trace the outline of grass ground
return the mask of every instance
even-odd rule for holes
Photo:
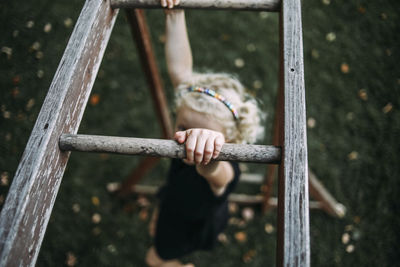
[[[378,2],[362,0],[349,1],[337,0],[312,0],[303,2],[304,49],[307,101],[309,164],[333,195],[348,208],[344,219],[333,218],[319,211],[312,211],[310,219],[312,266],[400,266],[398,250],[400,237],[399,230],[400,221],[398,196],[400,192],[399,142],[400,124],[400,74],[398,65],[400,42],[399,2],[387,0]],[[134,196],[121,201],[107,191],[108,183],[122,181],[138,162],[139,158],[73,153],[62,183],[39,257],[37,266],[144,266],[143,255],[152,242],[146,233],[150,214],[153,206],[141,207]],[[0,205],[4,200],[13,176],[50,83],[83,4],[83,0],[63,1],[36,0],[34,4],[21,1],[0,2],[1,39],[0,72],[1,99],[0,134]],[[187,16],[195,63],[198,70],[210,70],[236,73],[251,92],[260,99],[269,115],[265,132],[270,133],[277,85],[278,49],[278,16],[269,13],[189,11]],[[124,17],[121,13],[117,22],[80,128],[80,133],[149,137],[160,137],[160,131],[155,118],[136,52]],[[226,232],[228,242],[220,245],[211,253],[198,252],[185,258],[201,266],[272,266],[275,262],[276,217],[274,211],[262,217],[257,211],[255,219],[244,225],[230,225]],[[163,13],[154,10],[147,13],[157,57],[166,85],[170,85],[166,75],[163,51]],[[161,181],[169,162],[163,159],[158,167],[143,182],[154,183]],[[239,232],[247,234],[247,241],[239,242],[234,236]],[[242,217],[238,211],[233,217]]]

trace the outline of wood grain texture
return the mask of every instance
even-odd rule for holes
[[[36,261],[59,187],[69,155],[69,153],[61,152],[58,146],[59,135],[64,132],[76,133],[78,129],[93,84],[118,12],[111,9],[109,1],[101,0],[87,0],[83,8],[51,84],[15,175],[0,216],[0,266],[34,266]]]
[[[283,0],[280,15],[281,64],[281,84],[284,89],[284,110],[283,133],[280,140],[283,145],[282,163],[280,167],[278,197],[278,215],[279,219],[277,254],[277,266],[310,266],[309,210],[308,173],[306,126],[306,113],[303,56],[302,26],[301,15],[301,0]]]
[[[181,0],[178,6],[174,8],[191,9],[202,9],[239,10],[257,10],[274,11],[278,11],[280,6],[280,0],[200,0]],[[159,0],[112,0],[111,3],[112,8],[162,8]]]
[[[186,158],[185,147],[172,140],[155,139],[137,138],[90,135],[63,134],[60,138],[60,149],[70,151],[111,153],[131,155],[137,155],[158,157],[181,158]],[[222,160],[267,163],[280,163],[281,151],[280,147],[272,146],[254,145],[231,144],[227,143],[222,146],[220,154],[216,160]]]

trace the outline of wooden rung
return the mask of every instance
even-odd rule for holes
[[[260,174],[248,173],[242,173],[240,176],[240,181],[245,183],[256,184],[262,184],[263,180],[264,180],[264,176]]]
[[[246,204],[251,205],[260,204],[264,201],[264,196],[262,195],[248,195],[244,194],[232,193],[229,197],[229,201],[234,202],[240,204]],[[138,194],[149,195],[154,195],[156,194],[158,190],[158,186],[142,185],[137,185],[133,188],[133,192]],[[317,201],[311,201],[309,204],[309,208],[312,209],[321,209],[322,205]],[[277,198],[271,198],[269,199],[269,203],[270,207],[275,207],[276,209],[278,203]]]
[[[180,145],[176,141],[170,140],[139,138],[117,137],[106,136],[87,135],[62,134],[59,141],[60,150],[69,151],[94,152],[149,156],[175,158],[186,158],[184,145]],[[262,163],[269,163],[276,164],[280,162],[281,156],[281,148],[276,146],[256,145],[232,144],[225,143],[223,146],[219,156],[216,160],[223,160]]]
[[[272,11],[274,12],[279,11],[280,5],[280,0],[227,0],[223,1],[219,0],[181,0],[179,4],[176,8],[187,9],[208,9],[231,10],[257,10]],[[111,7],[114,8],[162,8],[159,0],[111,0]]]

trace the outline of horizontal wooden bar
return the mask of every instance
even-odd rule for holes
[[[259,194],[255,195],[251,195],[236,193],[232,193],[231,195],[230,193],[228,200],[235,203],[242,204],[252,205],[261,204],[264,200],[264,196]],[[133,192],[137,194],[150,195],[155,195],[158,191],[159,187],[158,186],[146,185],[135,185],[133,189]],[[321,209],[322,207],[321,203],[317,201],[311,201],[309,207],[311,209]],[[277,198],[272,197],[268,199],[269,203],[269,206],[275,208],[277,207],[277,202],[278,204]]]
[[[96,152],[135,155],[176,158],[186,158],[184,145],[180,145],[176,141],[170,140],[141,138],[119,137],[88,135],[63,134],[60,138],[59,143],[60,149],[66,151]],[[220,154],[216,160],[223,160],[247,162],[279,164],[281,157],[281,148],[276,146],[255,145],[233,144],[225,143],[222,148]]]
[[[318,179],[314,172],[312,172],[310,168],[309,171],[309,187],[310,195],[314,197],[314,199],[320,201],[322,205],[322,208],[328,213],[339,218],[343,218],[345,216],[346,212],[346,207],[342,204],[336,201],[336,200],[323,185]]]
[[[237,10],[270,11],[275,12],[279,11],[280,7],[280,0],[215,0],[181,0],[178,6],[174,7],[181,9],[203,9],[226,10]],[[114,8],[163,8],[160,4],[160,0],[111,0],[111,7]]]

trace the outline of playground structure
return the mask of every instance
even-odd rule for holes
[[[171,137],[172,126],[152,50],[143,11],[133,8],[160,8],[158,0],[87,0],[80,15],[55,75],[15,175],[0,217],[0,266],[34,266],[37,258],[44,235],[71,150],[135,154],[184,158],[183,148],[170,140],[141,140],[138,146],[135,138],[126,138],[76,135],[107,44],[120,8],[125,8],[132,31],[141,53],[142,60],[165,138]],[[272,204],[278,202],[278,215],[277,266],[310,266],[308,178],[310,177],[310,191],[319,202],[314,204],[339,217],[344,211],[308,170],[307,154],[305,93],[304,83],[301,8],[299,0],[285,0],[281,2],[274,0],[242,0],[228,1],[208,0],[197,2],[193,0],[182,0],[179,8],[226,9],[280,11],[280,85],[275,113],[273,146],[235,145],[226,144],[218,160],[233,160],[279,164],[278,201],[271,201],[271,190],[276,167],[269,168],[264,195],[256,200],[263,203],[263,209],[267,210]],[[146,170],[155,164],[157,160],[153,158],[146,158],[136,171],[136,176],[125,183],[121,189],[129,192]]]

